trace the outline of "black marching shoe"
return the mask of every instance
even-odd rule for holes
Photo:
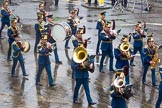
[[[97,104],[94,102],[90,103],[89,102],[89,106]]]
[[[58,62],[55,63],[57,64],[62,64],[62,61],[58,61]]]
[[[113,70],[109,70],[109,72],[115,72],[114,68]]]
[[[159,86],[155,84],[151,86],[155,87],[157,86]]]
[[[42,85],[39,81],[38,83],[37,81],[36,86],[42,86]]]
[[[65,47],[65,49],[70,49],[70,47]]]
[[[142,82],[143,85],[147,85],[146,82]]]
[[[18,77],[18,75],[14,74],[12,74],[11,77]]]
[[[4,37],[0,37],[1,40],[5,38]]]
[[[30,76],[28,74],[24,74],[23,76]]]
[[[11,58],[7,58],[7,61],[12,61],[12,59]]]
[[[135,64],[131,63],[130,64],[131,66],[135,66]]]
[[[51,84],[48,86],[52,87],[56,86],[56,84]]]
[[[105,73],[102,69],[100,72],[101,73]]]
[[[74,104],[81,104],[81,103],[77,101],[73,101]]]

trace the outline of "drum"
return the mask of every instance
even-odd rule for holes
[[[68,23],[64,22],[57,24],[54,25],[51,31],[52,35],[53,38],[58,42],[62,41],[66,39],[70,36],[71,36],[72,30],[71,32],[71,28]]]
[[[22,41],[22,46],[25,47],[23,51],[25,53],[26,53],[30,50],[30,46],[29,42],[25,41],[23,43]]]

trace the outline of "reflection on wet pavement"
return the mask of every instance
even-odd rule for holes
[[[59,58],[64,63],[61,65],[55,64],[54,57],[50,55],[51,63],[51,69],[54,80],[56,86],[52,88],[48,86],[48,80],[45,69],[43,72],[41,79],[43,86],[35,87],[35,77],[37,72],[38,66],[37,64],[38,60],[38,55],[34,53],[33,48],[35,41],[35,36],[34,25],[37,21],[36,20],[36,11],[38,7],[39,2],[31,2],[31,0],[23,1],[25,0],[20,0],[17,5],[10,6],[11,9],[15,9],[15,13],[17,13],[21,18],[21,22],[20,26],[22,26],[21,30],[22,36],[24,41],[29,41],[31,48],[28,53],[24,54],[26,71],[30,75],[26,78],[22,76],[21,68],[19,68],[20,64],[16,68],[16,74],[19,76],[15,78],[11,78],[11,71],[12,61],[7,61],[6,58],[8,46],[8,40],[6,35],[7,29],[3,30],[4,40],[0,40],[0,67],[1,71],[0,86],[0,104],[2,108],[66,108],[89,108],[84,91],[84,87],[81,87],[79,95],[79,101],[83,103],[79,105],[73,104],[72,100],[75,81],[72,77],[72,72],[70,64],[71,58],[72,58],[73,46],[70,39],[69,45],[71,49],[64,49],[64,42],[57,43],[58,49]],[[91,42],[88,46],[92,53],[95,53],[96,48],[97,36],[97,30],[95,29],[96,23],[99,17],[99,13],[105,10],[88,9],[81,6],[81,1],[77,0],[68,1],[62,0],[59,1],[59,6],[56,8],[53,0],[47,0],[46,9],[49,12],[54,14],[54,18],[56,23],[65,22],[69,15],[69,11],[75,8],[80,8],[79,16],[84,16],[79,26],[86,25],[87,31],[84,37],[91,37]],[[142,68],[139,55],[135,59],[136,66],[130,68],[130,77],[133,88],[134,96],[130,98],[127,102],[128,108],[154,108],[158,95],[157,87],[151,87],[151,72],[148,72],[147,79],[148,85],[141,85]],[[95,61],[95,72],[90,74],[90,90],[93,100],[98,103],[91,108],[110,108],[111,102],[111,98],[108,92],[110,86],[113,82],[114,74],[108,72],[109,59],[105,60],[104,68],[106,71],[106,73],[99,73],[99,65],[101,56],[96,56]],[[127,11],[123,13],[119,12],[114,12],[110,9],[106,10],[109,14],[110,19],[116,19],[116,29],[121,29],[121,35],[128,33],[133,31],[133,26],[120,26],[120,24],[133,24],[140,20],[144,20],[151,23],[155,22],[158,23],[162,23],[161,18],[162,14],[158,12],[162,10],[161,3],[150,0],[153,6],[157,6],[149,13],[141,13],[141,10],[136,10],[137,12],[133,14]],[[161,34],[162,34],[161,27],[162,26],[148,25],[149,33],[154,32],[156,36],[155,40],[157,44],[162,43]],[[118,36],[113,44],[115,48],[117,46],[122,36]],[[158,72],[156,72],[157,84],[158,84],[160,80]],[[162,60],[162,50],[159,50],[159,56]],[[158,66],[155,70],[158,71]],[[114,66],[115,64],[115,58],[114,60]]]

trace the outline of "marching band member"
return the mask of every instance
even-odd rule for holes
[[[8,5],[8,1],[4,1],[3,4],[3,6],[1,10],[1,16],[2,14],[1,23],[0,35],[0,39],[4,39],[4,37],[2,37],[2,30],[3,30],[6,24],[9,28],[10,24],[10,16],[12,12],[12,11],[9,10]]]
[[[76,18],[77,14],[77,12],[76,14],[77,10],[73,10],[69,13],[71,14],[69,18],[68,17],[67,22],[71,28],[72,32],[72,35],[76,36],[75,35],[77,31],[77,25],[74,20]],[[70,47],[68,47],[68,45],[69,41],[71,37],[70,35],[68,39],[66,39],[65,46],[66,49],[70,49]]]
[[[98,55],[100,53],[99,50],[101,41],[100,36],[100,34],[103,29],[104,24],[106,24],[105,15],[106,12],[102,12],[101,14],[100,12],[100,18],[97,22],[96,29],[98,29],[98,39],[96,51],[96,55]]]
[[[101,45],[102,55],[100,62],[100,66],[99,71],[103,73],[104,73],[103,68],[103,63],[106,56],[109,55],[110,59],[109,71],[112,72],[114,72],[113,65],[113,46],[112,41],[116,38],[114,32],[113,32],[110,30],[111,26],[110,22],[109,22],[105,24],[103,30],[100,34],[100,38],[102,41]]]
[[[83,45],[86,49],[87,45],[87,39],[84,39],[83,37],[83,33],[84,35],[86,30],[84,29],[86,29],[84,25],[83,28],[78,28],[77,32],[76,33],[74,41],[73,39],[72,41],[74,48],[74,49],[81,45]]]
[[[124,80],[125,75],[124,74],[123,70],[118,70],[118,72],[116,72],[115,79],[112,85],[110,86],[109,91],[112,98],[111,103],[111,107],[114,108],[127,108],[126,101],[127,100],[132,96],[131,90],[131,88],[129,92],[128,89],[126,92],[126,86]],[[131,87],[130,85],[129,87]]]
[[[137,52],[138,51],[139,51],[141,56],[142,66],[143,64],[143,57],[142,59],[143,55],[143,38],[147,37],[146,36],[146,32],[145,31],[141,29],[141,25],[139,22],[137,25],[136,23],[135,30],[135,31],[132,35],[134,39],[134,44],[133,42],[134,51],[133,49],[134,56]],[[133,58],[130,63],[131,66],[136,66],[132,63],[134,62],[134,58]]]
[[[157,90],[159,90],[159,94],[156,104],[155,108],[160,108],[160,105],[162,101],[162,66],[160,66],[159,69],[160,76],[161,80],[159,85],[159,89]]]
[[[90,65],[88,66],[85,65],[85,61],[84,61],[81,63],[77,63],[72,59],[71,65],[73,69],[74,73],[74,78],[75,76],[76,83],[74,91],[73,99],[73,103],[77,104],[81,103],[78,101],[78,93],[81,86],[82,84],[85,90],[86,95],[88,103],[88,105],[92,105],[96,104],[96,103],[92,101],[92,99],[90,95],[89,82],[89,75],[88,71],[89,69],[93,69],[94,67],[94,63],[90,63]]]
[[[9,47],[8,51],[7,60],[11,60],[9,61],[13,60],[11,58],[11,45],[14,41],[14,37],[13,39],[14,36],[19,36],[20,35],[20,31],[18,26],[17,25],[17,19],[12,19],[11,24],[11,25],[8,29],[7,33],[8,37]]]
[[[45,2],[40,2],[38,11],[37,12],[37,16],[40,17],[38,16],[43,16],[43,21],[46,21],[46,16],[49,14],[45,11],[44,7],[45,9]]]
[[[35,33],[36,37],[34,49],[34,53],[37,53],[37,46],[41,39],[42,35],[42,33],[48,32],[44,29],[46,29],[45,26],[45,22],[43,20],[43,16],[39,16],[37,19],[38,21],[39,22],[35,24]]]
[[[84,28],[78,28],[77,33],[76,31],[75,39],[72,40],[72,41],[74,48],[75,51],[75,47],[76,48],[80,46],[84,47],[85,49],[87,46],[87,40],[83,38],[83,35],[85,32],[85,26],[83,26]],[[71,65],[72,73],[72,78],[74,78],[74,70],[72,66]]]
[[[20,35],[14,35],[13,37],[15,41],[12,43],[13,55],[12,53],[13,63],[11,73],[11,77],[17,77],[17,75],[15,73],[15,69],[17,65],[18,60],[19,62],[20,63],[23,75],[24,76],[28,76],[28,74],[26,74],[25,65],[24,64],[24,60],[23,56],[21,52],[23,51],[25,47],[23,46],[22,45],[20,39]]]
[[[62,61],[59,60],[59,56],[58,55],[56,42],[53,38],[51,32],[51,30],[54,25],[53,19],[53,15],[51,14],[50,14],[48,15],[47,16],[48,30],[48,42],[50,42],[52,44],[56,43],[55,44],[54,53],[55,59],[55,63],[58,64],[62,64]]]
[[[156,86],[156,82],[155,69],[155,65],[152,69],[151,66],[155,64],[156,61],[153,61],[154,57],[158,58],[158,51],[157,53],[158,49],[158,46],[154,44],[154,40],[152,36],[150,36],[147,40],[147,45],[144,49],[144,56],[143,57],[144,63],[143,67],[144,65],[142,80],[142,84],[146,84],[146,75],[149,67],[150,67],[152,74],[152,86]]]
[[[42,36],[41,40],[38,46],[38,54],[39,52],[38,65],[39,65],[38,70],[36,77],[36,85],[41,86],[42,84],[40,83],[40,79],[43,69],[45,68],[47,72],[49,82],[49,86],[52,86],[50,87],[54,86],[54,82],[52,77],[51,68],[49,54],[50,56],[50,52],[52,52],[51,44],[48,42],[47,41],[47,35],[43,35],[45,36]]]
[[[115,65],[116,69],[120,69],[124,68],[125,70],[125,74],[126,78],[125,76],[126,84],[129,84],[130,83],[129,78],[129,66],[130,68],[129,64],[129,60],[134,56],[130,53],[132,53],[129,47],[130,46],[128,42],[128,36],[126,35],[125,34],[121,40],[121,42],[118,47],[114,49],[114,53],[116,60],[116,64]],[[126,49],[122,47],[126,47],[127,49],[128,50],[124,51]]]

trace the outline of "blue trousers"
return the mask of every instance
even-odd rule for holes
[[[9,28],[10,25],[10,22],[5,22],[7,23],[2,22],[0,32],[0,39],[2,35],[2,31],[4,28],[6,24]]]
[[[23,75],[27,74],[26,73],[25,69],[24,60],[23,60],[19,58],[13,58],[13,63],[11,73],[11,75],[14,75],[15,73],[15,69],[17,65],[18,60],[20,63]]]
[[[89,84],[88,78],[76,78],[76,83],[74,91],[73,101],[77,101],[78,99],[78,93],[81,86],[83,83],[83,86],[85,90],[86,95],[88,103],[92,103],[92,100],[90,95]]]
[[[51,71],[51,67],[50,64],[39,64],[38,72],[36,78],[36,84],[40,82],[40,78],[43,70],[45,68],[47,72],[49,83],[50,86],[51,84],[52,86],[53,82]]]
[[[65,48],[68,48],[68,44],[70,39],[71,39],[71,36],[70,36],[66,39],[65,44]]]
[[[37,53],[37,45],[39,44],[40,40],[41,39],[36,39],[34,49],[34,53]]]
[[[57,48],[55,48],[54,51],[55,62],[59,62],[58,51],[57,53]]]
[[[9,42],[9,46],[8,51],[7,60],[11,59],[11,53],[12,47],[11,49],[12,42]]]
[[[101,41],[102,40],[98,38],[97,46],[96,50],[96,54],[100,53],[99,52],[100,45]]]
[[[138,50],[140,52],[142,64],[143,66],[143,48],[141,46],[140,48],[134,47],[133,55],[134,54],[135,55],[137,52]],[[131,61],[129,62],[133,63],[134,61],[134,56]]]
[[[147,65],[145,66],[144,67],[142,81],[143,83],[146,82],[146,76],[149,66]],[[152,85],[155,85],[156,83],[155,73],[155,69],[151,69],[152,75]]]
[[[160,105],[162,101],[162,91],[159,91],[159,93],[158,100],[157,100],[155,108],[160,108]]]
[[[99,71],[103,70],[103,63],[106,56],[109,55],[109,60],[110,58],[109,65],[109,71],[113,71],[114,70],[113,67],[113,52],[112,51],[110,52],[106,51],[102,51],[102,56],[100,62],[100,66]]]

